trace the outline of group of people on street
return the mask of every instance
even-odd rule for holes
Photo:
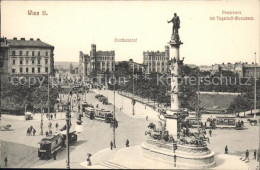
[[[111,150],[113,150],[113,148],[114,144],[112,140],[111,139],[110,146]],[[129,147],[130,142],[129,142],[128,138],[126,141],[126,145],[125,143],[126,147]]]
[[[253,153],[254,155],[253,159],[259,161],[260,157],[259,159],[260,155],[259,151],[258,150],[258,154],[257,156],[257,151],[255,148]],[[245,157],[244,161],[248,161],[249,163],[249,152],[248,149],[245,153]]]
[[[259,161],[260,161],[259,158],[260,160],[260,153],[258,150],[258,154],[257,156],[257,151],[255,148],[253,154],[254,155],[253,159]],[[247,149],[245,153],[245,159],[243,161],[249,162],[249,150]],[[228,154],[228,147],[226,144],[225,149],[225,154]],[[242,158],[241,159],[242,161]]]
[[[33,128],[32,124],[27,130],[27,136],[33,135],[34,137],[36,132],[37,131]]]
[[[51,120],[53,119],[53,117],[56,119],[56,113],[52,114],[49,114],[51,115],[46,114],[46,118],[49,118],[49,115]],[[53,115],[54,115],[55,116],[53,116]]]

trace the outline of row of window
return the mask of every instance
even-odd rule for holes
[[[114,60],[114,57],[106,56],[101,56],[103,57],[98,57],[99,60]]]
[[[23,58],[20,58],[19,62],[22,66],[23,62]],[[25,59],[25,64],[29,64],[29,59]],[[37,64],[41,64],[41,60],[39,59],[37,59]],[[31,62],[31,64],[35,64],[35,59],[32,59]],[[14,66],[16,63],[16,59],[13,59],[13,62],[12,62]],[[45,59],[45,65],[49,64],[48,63],[48,59]]]
[[[151,69],[153,68],[149,68],[150,72],[152,71],[155,72],[156,70],[155,68]],[[165,68],[163,67],[162,66],[161,71],[165,72],[163,71],[167,71],[167,68],[163,69]],[[156,71],[160,71],[160,69],[156,69],[158,70]]]
[[[155,61],[154,63],[153,61],[153,66],[157,65],[156,64]],[[160,64],[160,62],[157,62],[158,67]],[[162,64],[164,67],[164,63],[163,61]],[[149,63],[150,66],[152,63],[150,62]],[[166,66],[168,64],[166,63],[165,63]]]
[[[149,56],[149,60],[166,60],[165,56]],[[144,58],[147,60],[147,57]]]
[[[25,68],[25,73],[29,73],[29,68],[27,68],[29,67]],[[31,73],[35,73],[35,68],[31,68]],[[40,72],[41,74],[41,69],[39,66],[37,70],[39,74]],[[20,68],[19,71],[19,73],[23,73],[23,68]],[[48,67],[45,67],[45,73],[48,73]],[[16,69],[12,69],[12,73],[16,73]]]
[[[36,51],[27,51],[26,50],[25,55],[28,56],[30,55],[30,52],[31,52],[31,56],[35,56],[36,53],[34,52]],[[17,52],[16,54],[16,51],[12,51],[12,56],[16,56]],[[19,51],[19,55],[22,56],[24,55],[23,51]],[[49,54],[49,53],[47,50],[45,53],[45,56],[48,56]],[[39,50],[38,52],[38,56],[41,56],[41,52]]]

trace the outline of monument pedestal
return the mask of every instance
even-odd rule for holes
[[[199,147],[195,145],[183,145],[177,144],[177,148],[174,153],[173,148],[173,143],[166,143],[156,140],[149,138],[146,142],[142,143],[141,147],[142,149],[142,153],[144,157],[158,161],[159,161],[170,164],[174,167],[178,168],[199,169],[206,169],[214,167],[216,163],[215,162],[214,157],[215,153],[214,152],[209,150],[206,146]]]

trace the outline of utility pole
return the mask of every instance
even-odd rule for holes
[[[43,113],[42,102],[42,98],[41,101],[41,125],[40,123],[41,130],[40,135],[43,135]]]
[[[114,112],[113,119],[114,117],[113,130],[113,144],[114,148],[116,148],[116,144],[115,133],[115,123],[116,119],[115,118],[115,81],[114,83]]]
[[[122,92],[121,90],[122,102],[122,111],[123,109],[123,97]]]
[[[71,104],[72,93],[72,89],[71,87],[68,97],[67,109],[66,116],[66,140],[67,156],[67,169],[70,169],[70,158],[69,143],[69,134],[70,124],[70,120]]]
[[[50,121],[50,106],[49,95],[50,91],[49,86],[49,72],[48,75],[48,112],[49,126],[49,132],[51,130]]]
[[[134,99],[134,64],[132,65],[133,69],[133,97],[132,101],[133,107],[133,115],[135,115],[134,104],[135,106]]]
[[[200,93],[200,77],[198,72],[198,85],[197,94],[198,92],[197,97],[197,111],[198,125],[197,130],[198,128],[198,134],[199,132],[199,128],[200,124],[199,124],[200,110],[199,104],[200,102],[200,95],[199,97]]]
[[[256,52],[254,53],[255,55],[255,73],[254,71],[255,75],[254,78],[255,76],[254,81],[254,111],[255,111],[254,115],[254,119],[256,119]]]

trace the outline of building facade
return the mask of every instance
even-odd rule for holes
[[[258,63],[257,65],[253,64],[245,64],[243,67],[243,76],[246,77],[255,77],[255,73],[256,71],[256,76],[259,80],[260,76],[260,66]]]
[[[134,59],[130,59],[128,63],[131,70],[135,71],[133,72],[145,73],[146,67],[146,65],[137,63],[132,60]]]
[[[146,67],[146,73],[148,74],[152,72],[165,73],[169,72],[170,71],[169,62],[169,46],[165,46],[165,51],[163,52],[158,51],[154,52],[155,51],[149,51],[143,52],[143,65],[147,66]]]
[[[217,72],[226,71],[230,71],[239,75],[239,77],[254,77],[255,75],[255,67],[256,69],[256,77],[259,78],[260,78],[260,65],[258,64],[255,65],[254,63],[250,64],[249,65],[246,61],[245,63],[239,62],[234,63],[236,64],[229,63],[225,64],[225,63],[220,64],[216,64],[212,65],[212,68],[211,73],[214,74]]]
[[[96,44],[92,44],[91,47],[90,55],[86,54],[85,54],[81,51],[80,50],[79,57],[79,65],[78,70],[81,76],[82,75],[84,77],[89,75],[94,71],[99,72],[97,73],[111,72],[115,71],[115,51],[97,51],[96,48]]]
[[[8,73],[8,57],[9,59],[8,54],[9,46],[6,38],[4,37],[0,39],[1,46],[0,51],[0,74]]]
[[[19,41],[16,37],[12,39],[8,39],[8,43],[9,47],[8,53],[9,57],[8,62],[8,72],[11,74],[49,74],[53,75],[54,73],[54,46],[52,46],[44,42],[43,42],[39,39],[33,40],[35,39],[31,38],[28,40],[24,39],[26,38],[21,38]]]

